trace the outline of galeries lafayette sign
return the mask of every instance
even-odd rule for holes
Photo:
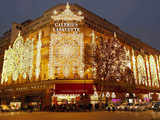
[[[67,32],[71,32],[76,31],[74,32],[79,32],[80,30],[78,23],[70,23],[64,22],[66,23],[54,23],[54,31],[58,31]]]

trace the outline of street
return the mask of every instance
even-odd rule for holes
[[[103,112],[31,112],[16,112],[0,113],[0,120],[160,120],[160,112],[155,112],[151,111],[141,112],[107,112],[101,111]]]

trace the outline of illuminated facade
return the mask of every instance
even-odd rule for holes
[[[100,43],[99,38],[103,38],[106,40],[116,36],[119,41],[125,46],[126,55],[129,61],[126,66],[133,72],[135,86],[145,93],[154,92],[159,92],[160,68],[159,66],[160,62],[160,52],[152,48],[133,37],[123,32],[116,26],[86,10],[78,5],[69,5],[67,2],[67,5],[60,5],[44,12],[44,15],[32,21],[28,21],[17,25],[21,27],[21,31],[13,26],[10,36],[10,39],[7,45],[7,49],[3,50],[5,52],[1,54],[1,97],[1,101],[5,101],[6,98],[12,99],[13,95],[17,97],[32,95],[32,91],[36,96],[40,95],[47,105],[48,96],[50,97],[51,93],[55,95],[58,99],[62,98],[67,99],[76,98],[80,94],[86,92],[91,95],[91,99],[96,97],[100,92],[96,93],[96,85],[93,83],[96,79],[96,72],[94,57],[94,52],[96,48]],[[105,96],[117,96],[117,91],[110,90],[112,91],[104,91]],[[135,93],[141,93],[134,90]],[[3,44],[0,48],[4,48]],[[66,97],[70,95],[73,97]],[[62,97],[62,94],[66,96]],[[4,37],[1,41],[3,42]]]

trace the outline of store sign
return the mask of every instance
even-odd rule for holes
[[[79,32],[80,31],[79,24],[77,23],[66,23],[68,22],[62,23],[58,23],[58,22],[54,24],[54,31],[67,32]]]

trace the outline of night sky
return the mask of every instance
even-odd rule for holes
[[[146,43],[147,43],[153,47],[159,49],[160,51],[160,0],[70,0],[71,3],[76,3],[89,10],[106,19],[114,24],[119,26],[122,30],[134,36],[135,37],[139,38]],[[4,32],[10,27],[12,22],[22,22],[28,19],[33,19],[37,17],[41,16],[44,11],[60,3],[66,3],[66,0],[1,0],[0,5],[0,33]]]

